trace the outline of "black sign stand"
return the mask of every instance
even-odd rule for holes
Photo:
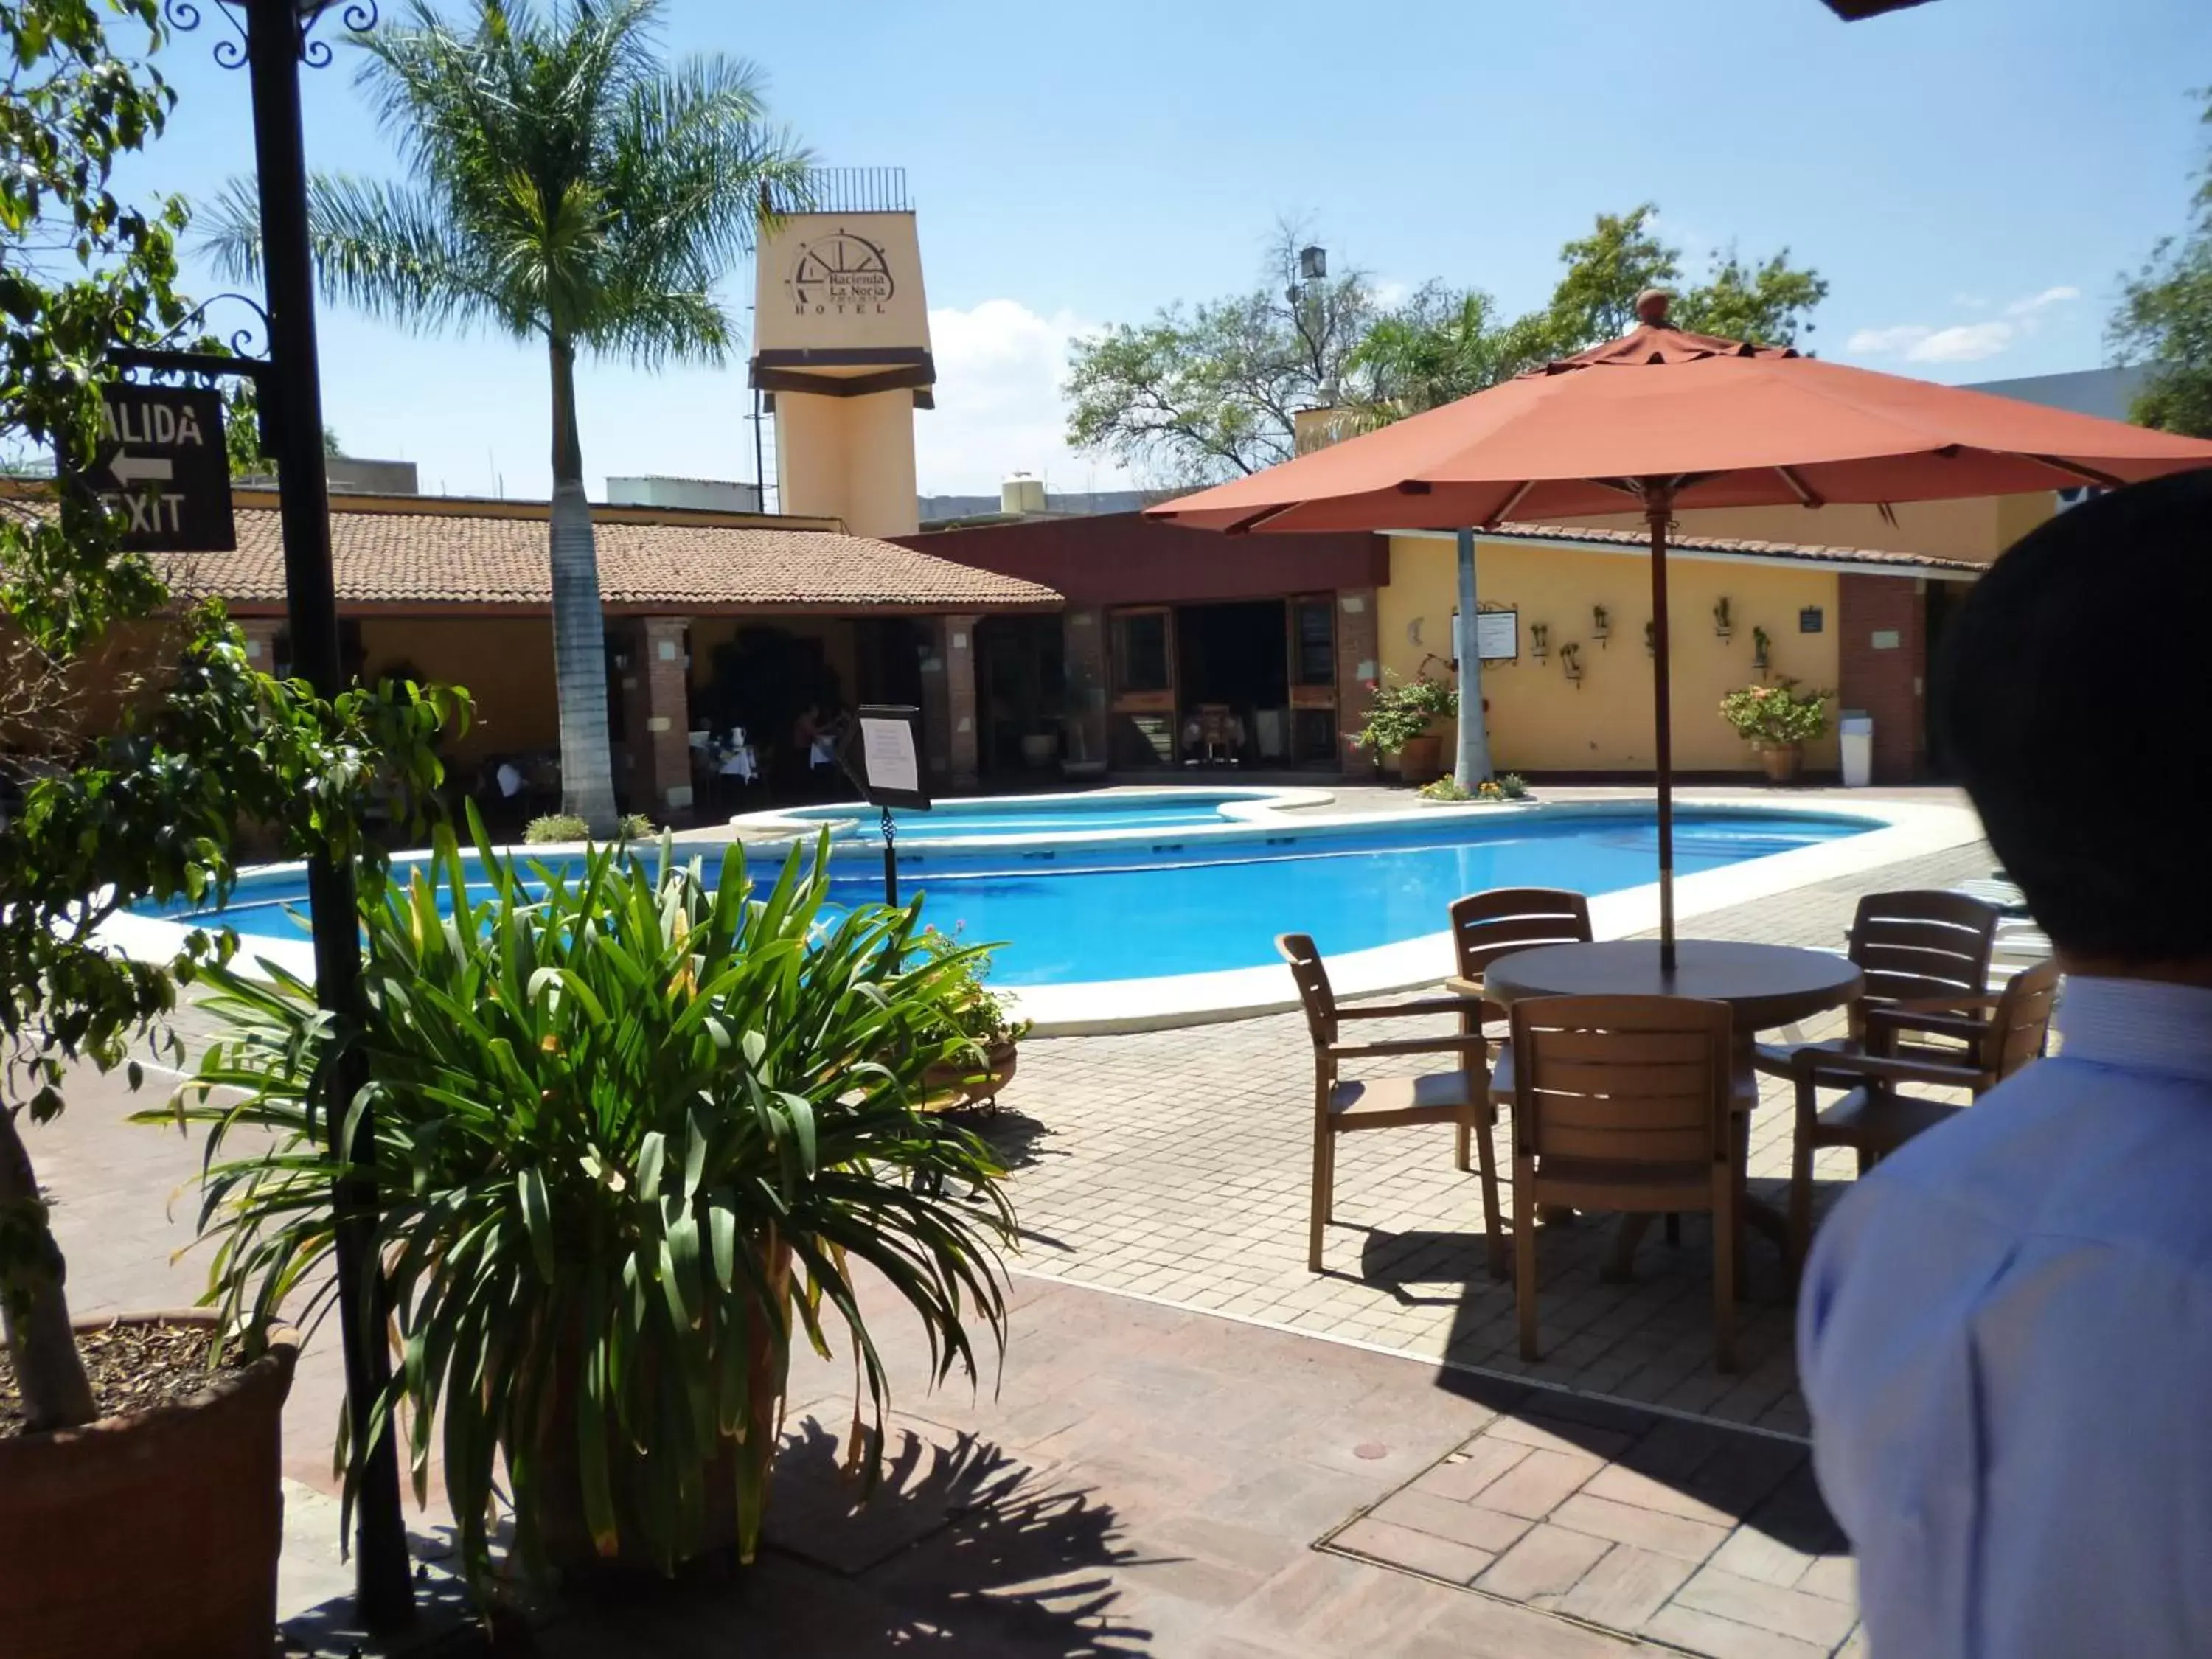
[[[895,847],[896,829],[892,809],[896,806],[927,811],[932,806],[922,763],[923,743],[921,709],[911,705],[863,705],[855,712],[861,768],[855,779],[866,801],[881,808],[885,902],[894,907],[899,902]]]

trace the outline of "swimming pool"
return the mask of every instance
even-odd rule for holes
[[[1644,885],[1656,878],[1656,822],[1650,806],[1403,813],[1348,820],[1290,819],[1068,844],[1037,838],[1003,845],[913,846],[901,835],[902,894],[921,893],[927,921],[970,942],[1002,941],[995,979],[1015,989],[1219,972],[1274,963],[1273,938],[1286,930],[1310,933],[1329,956],[1365,951],[1439,932],[1448,902],[1462,893],[1506,885],[1562,886],[1597,896]],[[1877,830],[1881,823],[1867,816],[1687,805],[1676,811],[1676,869],[1682,877]],[[225,917],[243,936],[299,939],[306,884],[297,869],[276,868],[241,877]],[[833,896],[849,904],[880,896],[880,869],[871,858],[856,855],[833,865]],[[679,856],[704,858],[709,881],[719,878],[721,848],[679,847]]]

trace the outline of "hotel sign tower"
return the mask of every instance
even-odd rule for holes
[[[775,415],[778,503],[783,513],[838,517],[852,533],[879,537],[910,533],[919,528],[912,410],[932,406],[935,377],[915,215],[907,197],[902,168],[837,168],[813,172],[805,211],[778,203],[782,217],[758,249],[751,381],[768,396]]]

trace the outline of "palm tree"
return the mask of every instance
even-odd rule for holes
[[[549,542],[564,805],[604,836],[615,829],[601,605],[577,421],[574,368],[579,350],[613,355],[645,368],[673,359],[723,362],[735,341],[734,321],[712,290],[732,262],[752,249],[769,201],[804,195],[809,158],[785,136],[765,126],[760,78],[749,64],[714,55],[665,64],[654,46],[660,0],[560,0],[546,13],[526,0],[473,0],[473,15],[459,27],[416,0],[403,25],[355,38],[367,57],[358,77],[408,170],[405,183],[319,176],[311,181],[311,230],[320,283],[328,299],[426,332],[486,328],[546,345],[550,375],[552,489]],[[256,274],[259,235],[250,191],[234,182],[219,203],[210,251],[234,278]]]

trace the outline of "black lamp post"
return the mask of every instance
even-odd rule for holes
[[[346,30],[361,33],[376,23],[374,0],[216,0],[218,13],[240,35],[215,44],[218,64],[247,68],[252,98],[269,342],[269,361],[258,375],[264,428],[276,461],[294,667],[326,699],[344,690],[331,552],[299,69],[328,65],[333,52],[313,31],[334,9]],[[389,1423],[370,1441],[365,1437],[374,1404],[390,1378],[382,1279],[374,1250],[374,1185],[352,1179],[334,1192],[334,1243],[351,1437],[348,1455],[356,1495],[355,1549],[356,1615],[371,1632],[387,1632],[411,1620],[414,1606],[393,1435]],[[355,878],[349,865],[317,856],[307,869],[319,1006],[343,1018],[359,1010],[361,963]],[[343,1046],[319,1090],[331,1152],[358,1170],[374,1161],[373,1124],[364,1110],[346,1138],[348,1109],[367,1078],[359,1051]],[[165,0],[164,16],[179,30],[197,28],[201,15],[191,0]]]

